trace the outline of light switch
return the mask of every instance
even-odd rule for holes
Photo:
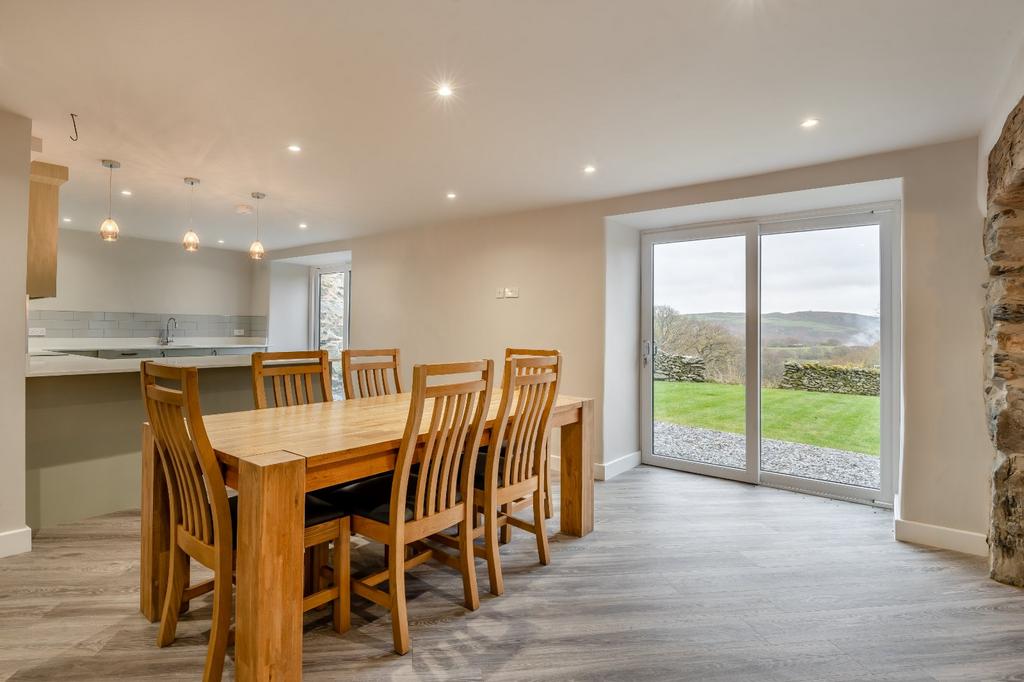
[[[45,327],[40,327],[38,328],[28,328],[28,337],[46,337],[46,331]]]
[[[519,298],[519,287],[508,287],[504,289],[504,298]]]
[[[505,289],[503,288],[498,288],[496,297],[497,299],[501,299],[505,297]]]

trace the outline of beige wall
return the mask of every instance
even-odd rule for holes
[[[33,310],[60,310],[146,312],[237,315],[266,315],[266,308],[253,310],[253,275],[255,267],[245,253],[205,247],[194,253],[186,253],[179,244],[123,236],[115,243],[104,243],[96,233],[62,229],[59,236],[58,255],[58,297],[33,301],[29,308]]]
[[[309,348],[310,303],[309,299],[310,283],[309,267],[288,263],[272,262],[267,265],[269,272],[269,299],[268,336],[269,350],[274,352],[300,350],[305,350]]]
[[[31,120],[0,110],[0,232],[7,255],[4,265],[0,270],[0,340],[0,383],[3,387],[3,408],[0,412],[0,485],[0,557],[29,550],[31,544],[30,534],[25,524],[25,435],[24,354],[26,350],[26,297],[25,293],[28,213],[28,183],[30,163]]]
[[[982,218],[976,202],[977,139],[970,139],[767,174],[529,212],[443,224],[294,250],[280,257],[332,250],[353,250],[352,344],[401,346],[407,373],[413,363],[488,356],[498,358],[507,344],[558,346],[566,355],[565,391],[598,398],[603,441],[597,461],[610,462],[639,448],[636,383],[605,402],[606,366],[636,367],[635,343],[606,344],[606,268],[615,262],[606,255],[605,216],[662,208],[889,178],[904,178],[904,242],[905,452],[900,513],[904,519],[978,533],[986,531],[988,512],[988,475],[992,452],[986,432],[982,399],[980,286],[985,277],[979,233]],[[495,300],[498,286],[520,286],[521,299]],[[623,325],[639,317],[635,309],[619,311]]]

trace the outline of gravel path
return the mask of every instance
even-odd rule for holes
[[[768,439],[762,439],[762,470],[791,474],[814,479],[833,481],[871,488],[879,488],[879,458],[864,454],[797,443]],[[681,458],[710,464],[743,467],[745,463],[745,439],[743,435],[656,421],[654,427],[654,451],[657,455]]]

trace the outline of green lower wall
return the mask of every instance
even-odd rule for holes
[[[26,513],[28,526],[35,530],[111,512],[138,508],[140,504],[140,479],[141,425],[145,418],[141,397],[138,373],[106,374],[27,378],[26,383],[26,450],[27,478]],[[201,402],[204,414],[210,414],[253,409],[249,367],[200,369]]]

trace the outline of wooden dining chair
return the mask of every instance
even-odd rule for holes
[[[306,404],[317,402],[329,402],[333,399],[331,384],[331,368],[327,350],[314,351],[258,352],[252,354],[252,380],[254,400],[257,409]],[[268,378],[272,390],[273,404],[268,400],[267,389]]]
[[[503,594],[503,582],[499,552],[499,528],[519,528],[535,534],[540,563],[546,565],[550,560],[544,513],[544,473],[546,469],[546,447],[552,410],[557,398],[561,372],[562,356],[511,357],[506,361],[500,403],[486,455],[478,460],[473,501],[475,509],[484,511],[484,526],[474,529],[474,537],[484,536],[484,547],[474,546],[475,554],[483,556],[487,561],[491,593],[495,595]],[[533,508],[533,524],[516,518],[513,514],[528,507]]]
[[[198,372],[194,367],[171,367],[144,360],[140,369],[143,398],[158,455],[167,483],[171,522],[167,585],[157,642],[162,648],[174,642],[179,613],[183,606],[200,595],[213,591],[212,626],[202,680],[216,681],[221,679],[231,620],[232,587],[235,551],[247,551],[247,547],[237,547],[237,497],[229,498],[220,467],[206,432],[199,403]],[[304,547],[313,547],[335,542],[335,571],[317,566],[320,589],[304,597],[303,608],[309,610],[333,601],[333,625],[337,632],[348,630],[350,616],[349,565],[350,519],[343,511],[308,495],[305,504]],[[197,585],[188,586],[188,557],[213,570],[213,578]],[[331,576],[329,585],[324,586],[322,576]]]
[[[559,350],[547,349],[506,348],[505,356],[505,360],[515,357],[551,357],[560,355]],[[550,459],[545,452],[545,468],[543,474],[544,481],[545,507],[545,517],[549,519],[553,518],[554,513],[553,498],[551,492],[551,482]],[[502,543],[508,543],[510,535],[510,528],[502,528]]]
[[[372,397],[402,392],[400,376],[400,351],[396,348],[390,349],[347,349],[342,351],[342,373],[344,392],[347,399]],[[390,375],[391,382],[387,381]]]
[[[473,611],[479,607],[472,546],[473,518],[471,498],[476,459],[489,408],[493,379],[493,360],[474,362],[414,366],[409,414],[398,454],[394,474],[336,489],[332,502],[351,511],[354,532],[387,547],[387,569],[352,581],[352,592],[390,610],[395,651],[401,655],[410,651],[405,585],[405,572],[433,558],[462,573],[465,607]],[[421,542],[458,525],[457,555]],[[470,374],[479,376],[436,385],[427,385],[428,379]],[[386,591],[378,586],[387,581]],[[425,422],[428,430],[420,434]]]

